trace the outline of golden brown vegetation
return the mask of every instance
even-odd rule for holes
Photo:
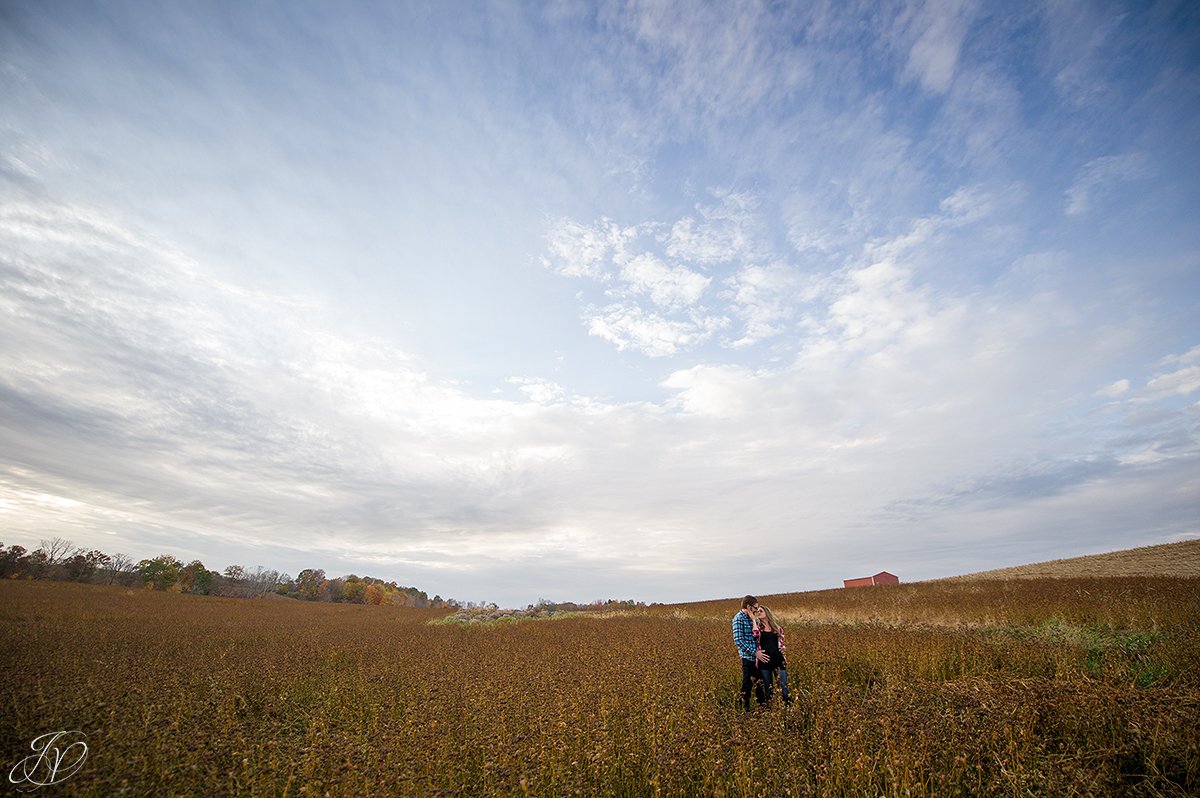
[[[735,698],[741,677],[728,626],[738,602],[647,608],[613,616],[466,625],[428,623],[443,611],[233,600],[94,586],[0,582],[0,640],[4,653],[1,751],[7,771],[39,733],[72,727],[87,733],[90,759],[55,795],[376,795],[996,795],[1193,795],[1200,792],[1200,673],[1200,582],[1160,579],[913,585],[764,598],[792,619],[788,632],[790,675],[799,700],[743,715]]]
[[[1200,578],[1200,539],[1157,545],[1073,558],[1063,559],[969,574],[952,578],[958,580],[1027,578],[1163,576],[1191,578]]]
[[[1128,578],[1075,578],[962,581],[951,580],[849,589],[836,589],[758,597],[786,621],[904,625],[1039,628],[1061,626],[1088,627],[1094,626],[1153,631],[1163,627],[1180,627],[1199,621],[1200,596],[1175,603],[1162,598],[1178,586],[1200,587],[1200,580],[1144,577]],[[677,605],[680,611],[715,618],[721,617],[737,599]]]

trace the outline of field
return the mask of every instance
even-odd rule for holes
[[[1142,547],[1094,555],[1037,563],[970,574],[952,578],[959,580],[1062,577],[1109,576],[1163,576],[1200,577],[1200,538],[1172,543]]]
[[[658,795],[1071,796],[1200,795],[1200,580],[1132,577],[932,583],[763,597],[787,622],[790,672],[799,700],[743,714],[735,699],[741,676],[728,624],[738,602],[659,606],[613,614],[467,625],[446,622],[444,611],[219,598],[50,582],[0,581],[3,718],[0,746],[5,772],[29,753],[31,739],[48,732],[75,728],[85,733],[90,755],[79,771],[42,794],[112,796]]]

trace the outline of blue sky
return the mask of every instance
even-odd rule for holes
[[[1200,536],[1200,11],[1190,3],[944,3],[698,3],[228,4],[9,2],[0,7],[0,508],[4,542],[32,547],[47,536],[127,554],[381,576],[446,596],[520,606],[540,598],[679,600],[821,588],[886,568],[906,581]]]

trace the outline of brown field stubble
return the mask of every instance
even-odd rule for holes
[[[791,618],[787,652],[797,703],[742,715],[735,698],[741,676],[728,627],[737,602],[655,608],[620,615],[478,625],[430,624],[437,611],[224,599],[41,582],[0,582],[4,773],[25,754],[33,737],[59,728],[85,731],[91,752],[84,768],[54,789],[54,795],[333,795],[932,795],[1194,795],[1200,793],[1200,585],[1194,580],[1161,580],[989,583],[976,595],[910,586],[775,597],[773,606]]]
[[[956,580],[1068,577],[1158,576],[1200,578],[1200,538],[1099,554],[1023,565],[952,577]]]

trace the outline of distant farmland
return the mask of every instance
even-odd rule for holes
[[[29,753],[31,739],[58,729],[84,732],[90,753],[80,770],[45,794],[104,796],[658,795],[1185,796],[1200,793],[1200,580],[1182,578],[1096,577],[927,583],[771,597],[765,600],[786,619],[790,674],[798,702],[743,714],[736,700],[740,673],[728,626],[738,602],[707,602],[556,619],[465,625],[446,621],[445,610],[228,599],[65,583],[0,581],[0,636],[5,658],[0,746],[5,772]]]
[[[1192,578],[1200,578],[1200,539],[1144,547],[1088,556],[1056,560],[1033,564],[993,570],[953,577],[959,580],[988,579],[1138,576],[1166,576]]]

